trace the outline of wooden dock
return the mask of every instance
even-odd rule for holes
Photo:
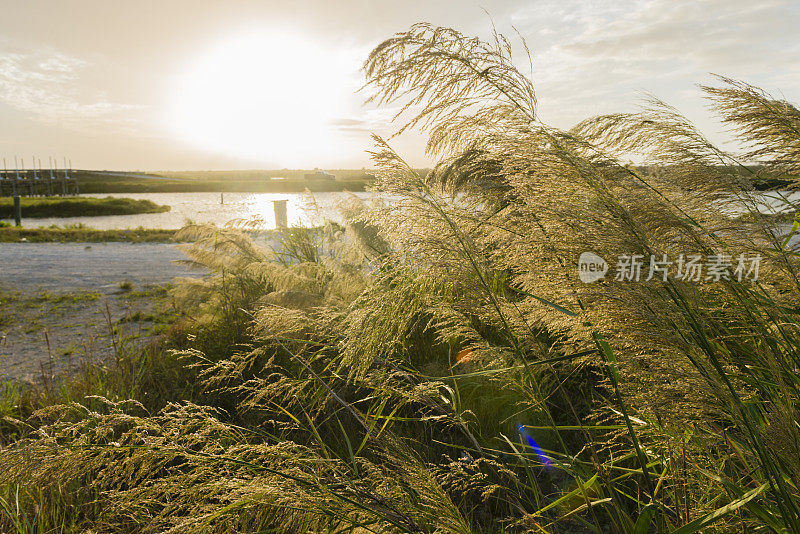
[[[78,180],[65,169],[58,170],[54,169],[38,169],[36,170],[0,170],[0,196],[63,196],[79,194]]]

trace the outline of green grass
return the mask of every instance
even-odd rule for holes
[[[130,292],[133,290],[134,286],[132,282],[128,280],[125,280],[118,283],[118,286],[122,292]]]
[[[78,375],[0,390],[0,529],[12,531],[173,532],[237,532],[590,533],[799,532],[800,515],[800,256],[770,232],[775,219],[755,214],[752,190],[736,156],[703,144],[699,132],[673,109],[651,100],[640,114],[591,117],[567,133],[539,123],[532,82],[515,69],[503,39],[485,43],[452,30],[420,24],[380,45],[364,65],[380,104],[411,103],[413,124],[432,124],[431,149],[443,162],[426,176],[413,169],[382,139],[376,139],[375,162],[383,170],[375,187],[398,200],[389,206],[347,205],[347,225],[281,231],[278,251],[264,250],[242,230],[191,224],[174,237],[192,241],[184,252],[210,276],[183,280],[165,296],[174,310],[159,341],[142,352],[120,340],[114,365],[87,364]],[[602,257],[760,254],[763,268],[758,279],[603,281],[587,285],[577,280],[578,256],[589,249]],[[768,149],[777,168],[796,159],[800,111],[740,82],[722,79],[719,87],[704,87],[718,114],[762,155]],[[625,163],[634,154],[669,162],[650,176]],[[732,223],[719,205],[749,211],[751,216]],[[150,298],[132,289],[130,298]]]
[[[0,228],[0,243],[28,242],[32,243],[51,242],[120,242],[136,243],[149,242],[173,242],[176,231],[172,230],[152,229],[143,228],[120,230],[100,230],[81,226],[76,227],[58,228],[18,228],[10,227]]]
[[[41,292],[34,297],[34,300],[43,303],[45,302],[55,304],[73,304],[82,302],[97,301],[101,296],[101,294],[95,291],[91,291],[87,290],[83,291],[76,291],[64,293],[55,293],[47,290]]]
[[[129,215],[147,213],[160,213],[169,211],[171,207],[156,204],[151,201],[108,197],[104,198],[82,197],[21,197],[21,204],[22,218],[84,217],[114,215]],[[9,197],[0,197],[0,218],[11,220],[14,216],[13,198]]]

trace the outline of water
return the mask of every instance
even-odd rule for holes
[[[372,193],[343,193],[339,192],[315,193],[313,197],[320,209],[320,213],[307,209],[309,197],[304,193],[224,193],[224,204],[220,204],[220,193],[131,193],[79,195],[97,197],[120,197],[149,200],[160,205],[169,205],[172,211],[163,213],[89,217],[39,218],[26,218],[23,209],[22,227],[34,228],[43,226],[80,224],[99,229],[124,229],[141,227],[146,228],[179,229],[189,221],[197,223],[214,223],[220,226],[237,219],[262,218],[265,228],[275,228],[273,200],[287,200],[287,217],[289,226],[299,225],[307,226],[321,223],[320,215],[330,220],[341,220],[336,207],[354,195],[364,201],[372,197]]]
[[[23,227],[33,228],[42,226],[80,224],[99,229],[157,228],[164,229],[179,229],[189,221],[200,223],[213,223],[221,226],[233,220],[259,218],[263,220],[265,228],[275,228],[273,200],[287,200],[287,215],[289,226],[308,226],[321,223],[323,218],[336,221],[342,220],[336,207],[353,196],[363,200],[374,198],[374,193],[345,193],[339,192],[315,193],[313,197],[320,209],[320,214],[307,209],[309,197],[306,193],[224,193],[224,204],[220,204],[220,192],[201,192],[197,193],[131,193],[79,195],[84,196],[103,197],[107,196],[149,200],[160,205],[170,205],[171,211],[167,213],[89,217],[46,218],[40,219],[26,218],[23,210]],[[769,213],[780,207],[785,209],[784,201],[776,198],[777,192],[766,192],[755,195],[761,211]],[[800,202],[800,192],[782,192],[793,202]],[[725,210],[735,215],[745,210]],[[789,225],[779,225],[781,230],[787,230]]]

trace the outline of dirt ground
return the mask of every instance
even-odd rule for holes
[[[170,300],[164,288],[177,276],[201,276],[174,262],[185,257],[173,244],[80,243],[12,243],[0,245],[0,381],[11,379],[34,381],[78,367],[85,361],[102,362],[112,361],[117,351],[133,344],[145,344],[165,326],[171,315]]]

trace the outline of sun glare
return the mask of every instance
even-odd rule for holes
[[[301,35],[271,31],[238,36],[219,43],[197,59],[178,79],[170,119],[170,127],[181,140],[196,147],[236,157],[288,166],[308,166],[331,160],[344,147],[333,123],[335,119],[346,116],[354,98],[353,94],[358,82],[356,76],[359,60],[345,51],[332,49]]]

